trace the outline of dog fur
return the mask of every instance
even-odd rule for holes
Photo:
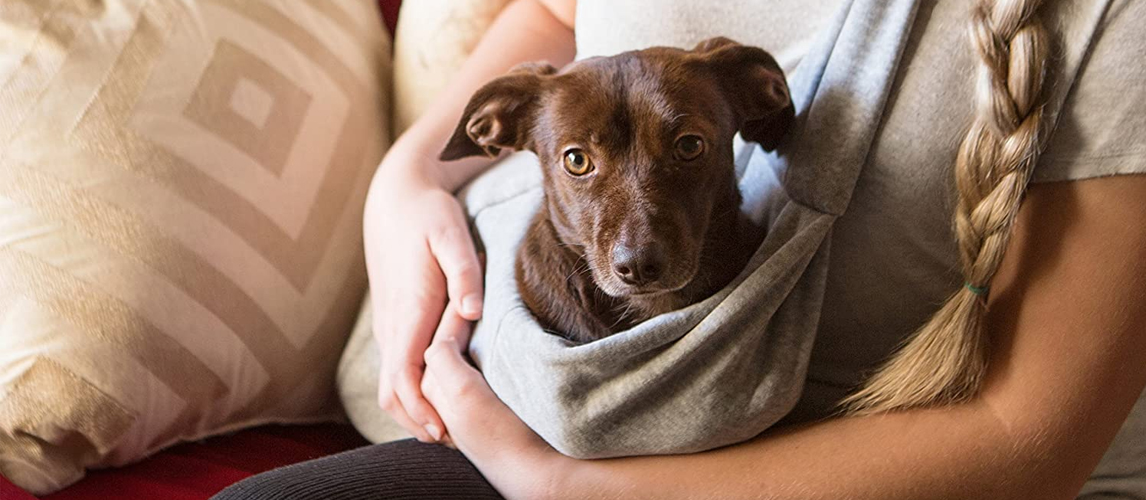
[[[736,131],[770,151],[777,147],[794,121],[794,110],[782,70],[768,52],[720,37],[702,42],[692,50],[659,47],[574,62],[560,72],[548,64],[522,64],[476,91],[440,157],[446,161],[479,154],[495,156],[503,149],[531,150],[538,156],[543,172],[544,199],[517,254],[516,278],[523,300],[545,329],[580,343],[600,339],[657,315],[703,300],[729,283],[741,271],[765,234],[741,213],[731,142]]]

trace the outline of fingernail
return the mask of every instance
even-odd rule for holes
[[[423,427],[429,435],[436,441],[440,441],[442,437],[442,432],[436,425],[432,424],[428,424]]]
[[[481,313],[482,305],[482,300],[477,294],[472,294],[464,297],[462,304],[462,313],[468,316],[477,315]]]

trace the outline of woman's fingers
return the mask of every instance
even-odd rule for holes
[[[381,326],[377,340],[381,350],[380,403],[389,403],[383,409],[420,441],[437,441],[442,437],[444,427],[438,414],[421,392],[420,387],[424,369],[424,353],[430,342],[442,314],[446,298],[444,278],[427,251],[401,260],[407,263],[404,268],[396,268],[388,275],[391,288],[376,292],[384,297],[382,308],[375,311],[375,323]],[[410,285],[413,289],[402,289],[400,285]]]
[[[407,363],[421,365],[422,361],[421,356],[433,337],[433,333],[441,318],[447,301],[446,279],[433,260],[433,256],[424,251],[400,261],[402,268],[396,268],[392,274],[393,282],[387,291],[389,298],[385,311],[390,330],[382,332],[392,339],[409,339],[404,343],[412,348],[401,350],[402,356]]]
[[[453,311],[453,306],[448,306],[431,347],[426,352],[426,371],[423,381],[423,392],[439,411],[447,427],[447,440],[478,464],[492,464],[500,460],[507,466],[482,471],[484,473],[509,473],[536,464],[538,459],[547,459],[555,453],[498,398],[480,372],[471,365],[465,355],[472,332],[472,324]]]
[[[427,441],[435,441],[441,438],[443,426],[437,413],[421,392],[420,385],[424,372],[424,353],[430,341],[435,323],[440,314],[434,312],[432,305],[422,304],[390,308],[390,316],[398,316],[406,319],[391,323],[389,327],[395,329],[386,334],[391,341],[382,347],[383,362],[382,367],[383,375],[387,380],[388,389],[399,404],[392,410],[404,414],[412,423],[415,429],[407,429],[416,436],[425,436]]]
[[[424,428],[413,420],[408,414],[403,406],[396,393],[392,388],[385,371],[380,372],[378,401],[380,406],[392,419],[413,436],[420,441],[425,442],[432,442],[433,440]]]
[[[455,207],[451,217],[453,224],[430,235],[429,242],[430,248],[446,278],[449,300],[458,306],[458,312],[464,319],[477,320],[481,315],[483,297],[482,290],[482,269],[469,231],[459,207]]]
[[[461,315],[455,304],[451,302],[446,308],[442,316],[442,320],[439,324],[430,347],[426,352],[425,360],[428,363],[431,356],[436,355],[438,350],[442,350],[449,355],[452,361],[457,361],[477,374],[476,370],[465,361],[464,356],[468,349],[469,341],[472,335],[472,323]]]
[[[472,331],[472,323],[462,317],[452,303],[447,307],[430,348],[426,350],[425,357],[427,368],[423,388],[430,386],[433,393],[427,395],[431,402],[444,411],[458,410],[457,404],[465,404],[464,398],[475,390],[483,388],[489,390],[481,374],[469,364],[465,357]]]
[[[419,424],[426,435],[430,437],[432,441],[438,441],[442,438],[444,425],[440,422],[440,418],[435,410],[425,398],[421,390],[421,384],[424,374],[422,368],[408,365],[400,371],[397,378],[394,382],[394,389],[403,408],[413,421]]]

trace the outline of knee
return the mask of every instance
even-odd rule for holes
[[[287,467],[266,472],[250,477],[231,485],[213,496],[210,500],[313,500],[322,498],[318,486],[311,476],[306,474],[291,473]]]

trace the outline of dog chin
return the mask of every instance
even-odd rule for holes
[[[594,280],[599,288],[606,294],[615,298],[649,298],[678,291],[688,285],[691,281],[691,277],[675,286],[670,286],[659,283],[645,286],[637,286],[626,284],[618,280],[610,279],[600,280],[595,278]]]

